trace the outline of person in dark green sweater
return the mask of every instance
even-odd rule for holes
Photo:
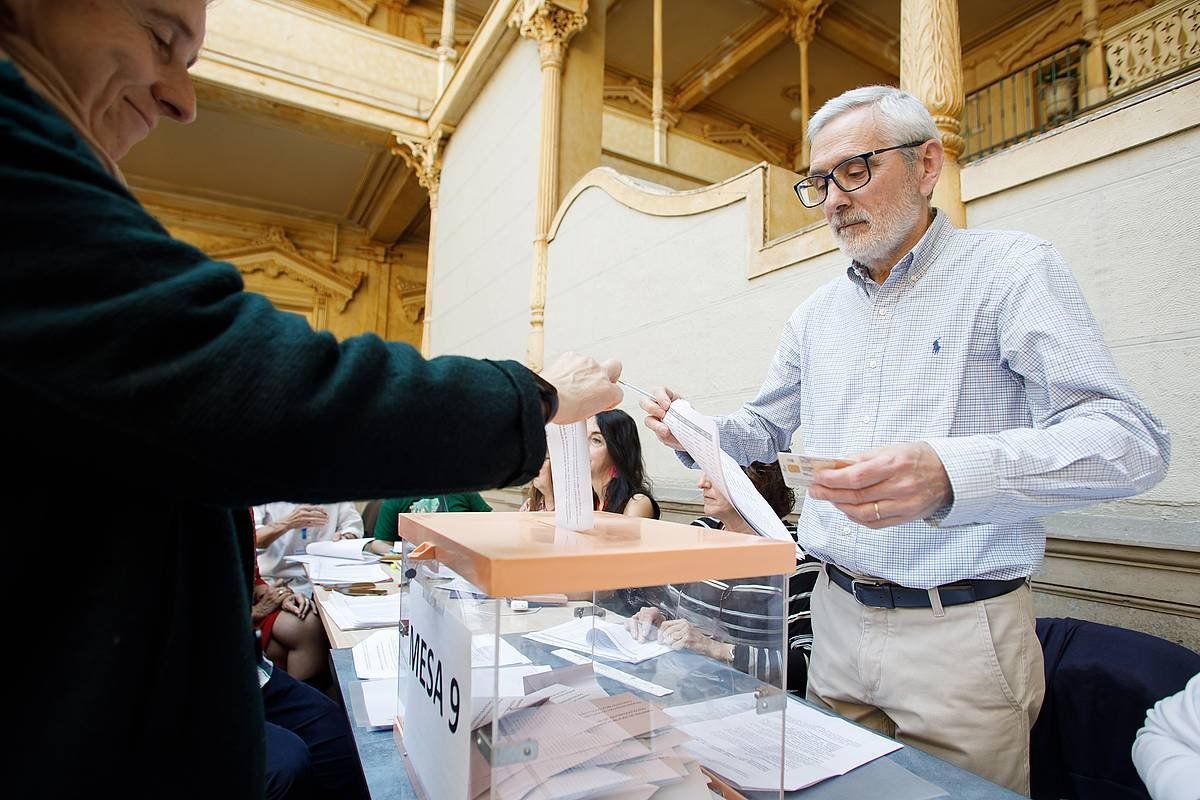
[[[55,587],[17,571],[14,596],[36,598],[40,621],[22,630],[18,644],[28,667],[14,680],[7,726],[14,733],[4,783],[13,797],[105,796],[257,798],[263,794],[263,721],[248,603],[254,554],[246,507],[288,497],[314,502],[459,491],[523,483],[536,473],[545,455],[544,423],[576,421],[619,402],[619,365],[570,356],[550,367],[543,381],[516,362],[444,357],[426,361],[412,348],[367,335],[339,341],[244,289],[238,271],[171,237],[127,190],[114,163],[163,117],[186,123],[195,116],[195,97],[187,71],[202,47],[205,0],[0,0],[0,419],[0,450],[15,468],[2,489],[6,504],[55,512],[66,494],[88,522],[76,530],[88,558]],[[43,560],[41,537],[9,536],[7,557],[13,565]]]
[[[374,529],[372,533],[374,541],[370,544],[369,549],[380,554],[391,552],[393,543],[398,540],[398,515],[402,513],[417,512],[491,512],[493,508],[476,492],[465,492],[435,495],[402,497],[385,500],[380,506]]]

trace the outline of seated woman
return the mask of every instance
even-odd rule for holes
[[[319,684],[328,681],[327,659],[329,643],[312,601],[309,597],[294,592],[288,586],[272,586],[263,579],[256,566],[251,609],[251,622],[260,635],[260,643],[264,653],[271,662],[298,680]]]
[[[645,477],[640,440],[636,422],[622,410],[604,411],[587,420],[587,433],[593,489],[601,501],[600,510],[631,516],[659,519],[660,508],[650,491],[650,483]]]
[[[404,497],[385,500],[380,507],[373,533],[373,540],[366,549],[377,554],[383,555],[393,551],[393,544],[399,539],[397,531],[398,515],[403,513],[458,512],[491,512],[492,508],[476,491],[462,493]]]
[[[523,512],[536,511],[554,511],[555,509],[550,457],[547,455],[537,476],[532,480],[527,489],[524,501],[519,511]]]
[[[688,649],[734,665],[738,670],[775,684],[780,676],[779,650],[765,642],[778,640],[783,628],[778,618],[763,615],[762,587],[771,585],[770,580],[750,578],[732,581],[710,580],[696,583],[642,590],[642,597],[649,603],[625,623],[628,629],[644,642],[656,628],[658,641],[675,649]],[[820,562],[806,555],[789,578],[786,621],[788,656],[786,687],[790,690],[804,694],[812,636],[809,604],[811,592],[820,573]],[[734,532],[757,535],[703,472],[697,484],[703,493],[705,515],[691,524]],[[781,519],[794,508],[794,492],[784,484],[778,465],[757,462],[744,470],[757,490]],[[787,526],[795,537],[794,526]]]

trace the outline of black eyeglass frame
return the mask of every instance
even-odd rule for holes
[[[869,184],[873,176],[871,169],[870,158],[883,153],[901,149],[919,147],[930,141],[930,139],[882,148],[852,156],[836,164],[830,172],[822,174],[809,175],[794,184],[793,189],[797,197],[806,208],[816,208],[823,204],[828,196],[828,184],[832,180],[841,191],[849,193],[862,188]],[[861,184],[853,188],[847,188],[835,177],[835,173],[839,168],[856,159],[862,159],[867,171],[867,179]],[[812,205],[805,202],[800,189],[801,185],[817,178],[824,179],[823,195],[820,201]]]

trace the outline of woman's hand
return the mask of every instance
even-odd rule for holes
[[[732,660],[732,647],[728,644],[717,641],[693,626],[687,620],[678,619],[665,621],[659,628],[658,641],[674,650],[686,649],[702,654],[719,661],[728,662]]]
[[[296,615],[301,620],[305,619],[309,612],[314,610],[314,604],[312,600],[306,596],[293,593],[282,602],[283,610]]]
[[[251,619],[254,624],[258,624],[268,616],[280,608],[287,597],[292,594],[291,588],[283,587],[275,587],[264,584],[254,586],[254,600],[251,610]]]
[[[624,621],[625,628],[638,642],[646,642],[655,627],[664,622],[665,616],[659,609],[652,607],[643,607],[639,612]]]

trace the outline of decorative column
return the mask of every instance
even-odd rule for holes
[[[439,44],[436,51],[438,56],[438,82],[437,93],[439,97],[448,84],[457,56],[455,49],[456,0],[443,0],[443,12]]]
[[[663,88],[663,25],[662,20],[663,0],[654,0],[653,7],[653,79],[652,102],[653,142],[653,159],[655,164],[665,164],[667,160],[666,146],[667,142],[667,132],[664,111]]]
[[[809,144],[807,136],[808,122],[812,112],[810,105],[809,62],[809,47],[816,31],[817,23],[833,0],[787,0],[784,11],[787,21],[788,32],[799,48],[800,67],[799,103],[801,111],[801,135],[798,151],[792,167],[797,170],[806,169],[809,163]]]
[[[534,261],[530,295],[531,327],[528,340],[526,363],[531,370],[540,371],[543,366],[544,352],[544,315],[548,267],[548,235],[558,203],[558,170],[560,143],[561,89],[563,65],[568,41],[586,25],[587,0],[524,0],[514,11],[508,24],[519,29],[520,36],[538,42],[542,79],[542,88],[538,179],[535,212]]]
[[[425,288],[424,317],[422,331],[421,352],[427,359],[430,355],[433,281],[436,251],[435,243],[436,239],[438,211],[438,199],[442,166],[442,144],[443,132],[439,129],[428,138],[411,137],[398,133],[394,134],[395,143],[390,150],[405,162],[413,171],[420,185],[428,191],[430,208],[430,227]]]
[[[945,163],[933,196],[933,204],[945,211],[956,226],[966,226],[965,206],[962,200],[959,161],[966,145],[961,134],[961,118],[964,106],[962,62],[958,14],[958,0],[901,0],[901,54],[900,87],[926,104],[940,133],[945,152]]]
[[[1107,81],[1105,73],[1103,33],[1100,24],[1098,5],[1097,0],[1082,0],[1082,34],[1088,45],[1084,63],[1085,82],[1084,91],[1084,106],[1088,107],[1103,102],[1107,97]]]

